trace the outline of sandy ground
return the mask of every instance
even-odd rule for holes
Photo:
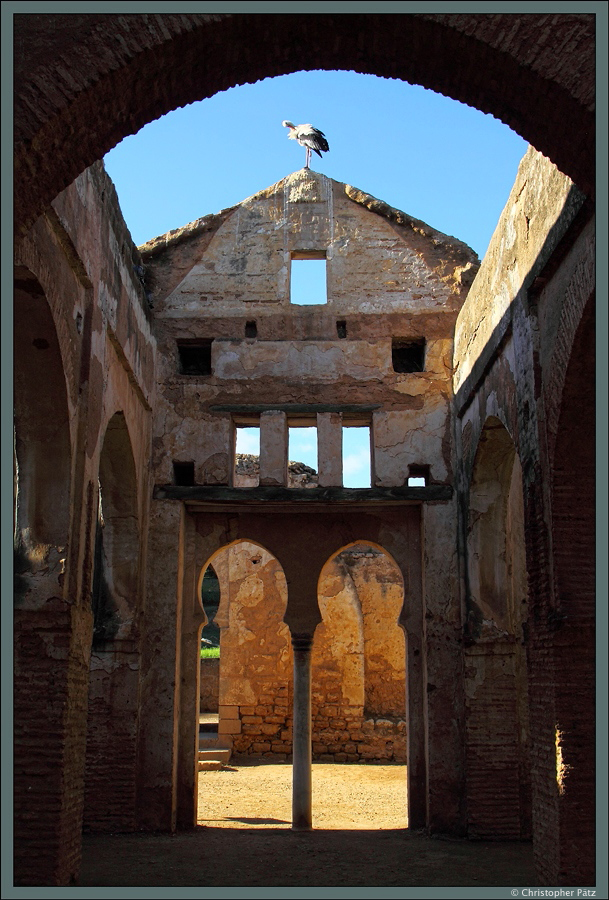
[[[342,765],[314,762],[312,769],[313,827],[333,830],[350,829],[402,829],[407,826],[406,809],[406,767],[396,765]],[[201,772],[199,776],[198,824],[216,827],[257,827],[272,825],[282,828],[291,828],[292,773],[291,764],[270,764],[259,761],[255,764],[248,763],[228,766],[219,771]]]
[[[178,834],[85,835],[80,886],[154,886],[158,887],[223,886],[229,887],[270,886],[318,887],[333,886],[504,886],[515,887],[535,885],[531,846],[527,844],[436,840],[407,830],[405,811],[406,776],[404,766],[313,764],[313,832],[293,832],[290,827],[291,768],[288,764],[240,762],[218,771],[202,772],[199,777],[199,825],[191,831]]]

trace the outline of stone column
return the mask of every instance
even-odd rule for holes
[[[319,486],[323,487],[342,486],[343,482],[342,475],[342,413],[317,413],[318,450],[318,466]]]
[[[260,486],[287,486],[288,442],[288,431],[287,416],[283,411],[272,411],[261,412],[260,421]]]
[[[293,707],[293,779],[292,802],[292,830],[312,830],[312,801],[311,778],[312,753],[311,730],[311,650],[313,638],[312,634],[292,634],[294,664]]]

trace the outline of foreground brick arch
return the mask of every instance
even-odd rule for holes
[[[144,15],[15,15],[15,185],[19,203],[18,225],[26,228],[59,192],[68,186],[81,171],[108,152],[119,141],[170,110],[210,96],[229,87],[304,69],[348,69],[420,84],[498,117],[551,159],[587,193],[592,190],[594,158],[594,15],[511,15]]]

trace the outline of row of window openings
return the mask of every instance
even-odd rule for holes
[[[179,373],[188,376],[209,376],[213,374],[212,365],[211,339],[203,340],[181,340],[177,342],[179,362]],[[425,339],[410,340],[404,339],[394,339],[392,343],[392,365],[394,372],[403,374],[420,372],[424,371],[425,358]],[[257,336],[257,326],[255,321],[247,321],[245,325],[245,338],[253,338]],[[347,325],[346,320],[336,320],[337,336],[342,339],[347,337]]]
[[[344,426],[342,430],[343,437],[342,460],[342,478],[344,488],[370,488],[372,479],[370,445],[370,426]],[[288,461],[289,465],[288,482],[291,487],[315,486],[318,469],[318,452],[317,427],[289,427],[288,432]],[[252,426],[238,426],[236,430],[236,441],[233,482],[236,486],[254,487],[259,485],[260,428]],[[181,486],[193,486],[195,482],[194,462],[173,462],[175,484]],[[429,482],[429,465],[410,465],[407,483],[408,487],[425,487]]]

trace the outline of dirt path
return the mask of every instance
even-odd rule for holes
[[[291,772],[290,765],[259,762],[231,765],[222,771],[199,773],[199,826],[192,831],[175,835],[85,835],[80,886],[207,886],[318,886],[530,886],[535,883],[531,847],[526,844],[434,840],[405,829],[405,767],[397,766],[313,764],[314,830],[308,834],[290,830]]]

